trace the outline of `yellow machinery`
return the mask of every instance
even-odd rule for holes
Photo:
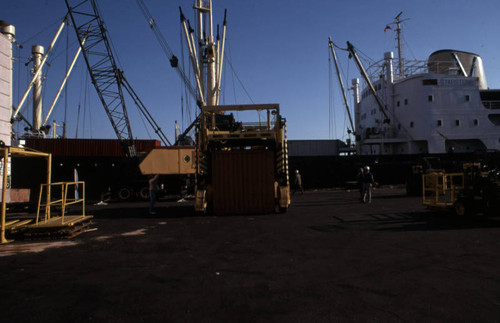
[[[437,170],[423,175],[423,204],[429,207],[445,208],[449,207],[453,207],[461,191],[464,187],[464,173],[447,173],[441,170]]]
[[[200,212],[212,212],[218,214],[235,214],[266,213],[278,211],[284,212],[290,204],[290,197],[286,127],[286,120],[281,117],[278,104],[255,104],[247,105],[203,106],[196,125],[196,144],[195,148],[177,147],[169,147],[152,150],[139,165],[142,174],[170,174],[174,175],[195,174],[195,211]],[[236,122],[233,113],[228,112],[234,112],[238,115],[245,115],[249,113],[258,113],[259,122]]]
[[[423,204],[433,208],[445,208],[452,209],[458,215],[472,215],[479,212],[487,214],[495,214],[500,208],[500,172],[496,170],[490,171],[483,171],[480,163],[464,163],[462,166],[462,172],[448,173],[441,170],[433,171],[422,175],[423,183]]]
[[[8,163],[9,157],[19,157],[34,158],[32,157],[45,158],[47,161],[47,183],[50,184],[51,172],[51,154],[28,150],[22,148],[12,147],[4,147],[0,149],[0,156],[3,160],[4,166],[3,174],[2,197],[1,231],[0,236],[0,242],[4,243],[8,242],[5,236],[5,232],[7,227],[11,228],[13,226],[19,226],[21,221],[12,221],[6,222],[7,199],[8,177],[7,167],[5,167]],[[26,224],[24,220],[22,225]]]
[[[140,170],[142,174],[147,175],[157,174],[166,175],[171,175],[175,174],[180,175],[194,174],[196,169],[194,161],[195,159],[195,147],[167,147],[165,148],[158,148],[150,151],[139,165]]]
[[[50,234],[58,236],[67,236],[77,233],[77,230],[88,225],[92,216],[85,215],[85,186],[84,182],[71,182],[51,183],[51,164],[52,158],[51,154],[15,147],[5,147],[0,149],[0,153],[5,165],[10,157],[45,158],[47,162],[46,174],[47,182],[41,184],[36,220],[34,224],[29,224],[32,220],[18,220],[6,221],[7,199],[7,189],[2,189],[2,206],[1,223],[0,242],[5,243],[9,242],[5,236],[6,230],[20,230],[28,235],[43,235]],[[82,215],[64,216],[67,205],[81,203],[82,211]],[[68,188],[74,188],[78,185],[81,185],[82,198],[76,196],[70,197],[69,191],[77,192]],[[51,217],[51,207],[55,206],[60,207],[62,214],[58,217]],[[61,187],[60,196],[55,200],[53,200],[52,187]],[[8,187],[8,172],[3,171],[3,188]],[[43,206],[45,213],[43,221],[39,221],[40,209]]]
[[[246,105],[206,106],[202,108],[200,125],[197,129],[196,166],[195,210],[199,212],[209,211],[219,214],[265,213],[275,210],[286,211],[290,203],[290,197],[286,127],[286,120],[281,117],[278,104],[255,104]],[[237,122],[231,112],[238,114],[252,113],[251,111],[259,113],[265,112],[264,121],[254,122]]]

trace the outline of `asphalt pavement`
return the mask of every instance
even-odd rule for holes
[[[334,190],[308,191],[294,195],[288,212],[281,214],[242,216],[215,216],[194,214],[192,201],[159,201],[156,215],[149,215],[147,202],[89,205],[86,212],[94,216],[92,226],[79,236],[65,240],[17,241],[0,246],[0,310],[2,322],[342,322],[500,322],[500,217],[458,218],[452,215],[425,209],[419,197],[407,197],[400,188],[382,188],[374,191],[372,204],[360,203],[358,191]]]

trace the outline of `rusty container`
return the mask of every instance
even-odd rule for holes
[[[270,150],[234,150],[230,151],[217,151],[212,154],[212,176],[213,198],[213,210],[215,214],[220,215],[231,214],[235,215],[242,214],[266,214],[275,212],[274,185],[274,152]]]
[[[59,138],[55,139],[43,138],[30,138],[25,140],[25,146],[40,151],[50,153],[57,157],[124,157],[125,153],[120,141],[115,139],[73,139]],[[148,152],[152,149],[160,146],[160,141],[156,140],[136,140],[135,142],[138,153]]]

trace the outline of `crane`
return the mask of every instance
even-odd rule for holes
[[[128,157],[137,157],[137,151],[128,116],[126,104],[123,93],[127,91],[141,112],[160,138],[164,145],[170,142],[130,85],[123,73],[117,66],[108,35],[95,0],[74,1],[70,0],[65,0],[69,15],[78,40],[81,45],[84,58],[93,84],[118,139],[123,146]],[[72,6],[69,2],[76,2]],[[86,35],[86,42],[82,41]]]

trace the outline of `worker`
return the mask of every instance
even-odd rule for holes
[[[364,167],[363,182],[363,202],[366,203],[371,203],[372,189],[373,186],[375,182],[374,181],[374,177],[372,173],[371,174],[369,165]]]
[[[155,174],[157,175],[150,175],[149,181],[149,185],[150,203],[149,214],[153,215],[157,213],[155,211],[154,209],[154,205],[156,201],[157,197],[157,192],[159,188],[158,183],[159,178],[160,174]]]
[[[300,189],[302,196],[304,192],[304,191],[302,187],[302,183],[301,174],[300,175],[299,170],[296,170],[295,178],[294,183],[294,190],[292,194],[293,196],[297,190]]]
[[[360,167],[357,175],[357,179],[360,195],[359,201],[363,201],[364,190],[363,189],[363,182],[364,168],[362,167]]]

